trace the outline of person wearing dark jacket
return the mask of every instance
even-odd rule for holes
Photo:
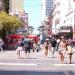
[[[56,45],[57,43],[55,39],[54,40],[54,36],[51,40],[51,46],[52,56],[54,59],[54,54],[56,49]]]

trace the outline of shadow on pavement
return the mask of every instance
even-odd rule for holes
[[[22,57],[18,59],[36,59],[38,58],[34,58],[28,57],[26,58]]]
[[[39,72],[35,71],[0,71],[0,75],[75,75],[72,71],[55,71],[51,72],[53,71],[48,72],[38,71]]]

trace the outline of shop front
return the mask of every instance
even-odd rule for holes
[[[73,37],[73,30],[71,26],[61,26],[60,28],[60,32],[58,34],[59,37],[64,36],[65,39],[72,39]]]

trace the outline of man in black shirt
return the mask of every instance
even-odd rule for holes
[[[56,49],[56,45],[57,43],[54,37],[51,39],[51,44],[52,56],[54,59],[54,54]]]

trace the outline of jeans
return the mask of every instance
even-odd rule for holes
[[[52,51],[52,57],[54,57],[54,52],[55,54],[56,47],[51,47]]]
[[[1,51],[3,51],[3,46],[1,44],[0,47]]]

